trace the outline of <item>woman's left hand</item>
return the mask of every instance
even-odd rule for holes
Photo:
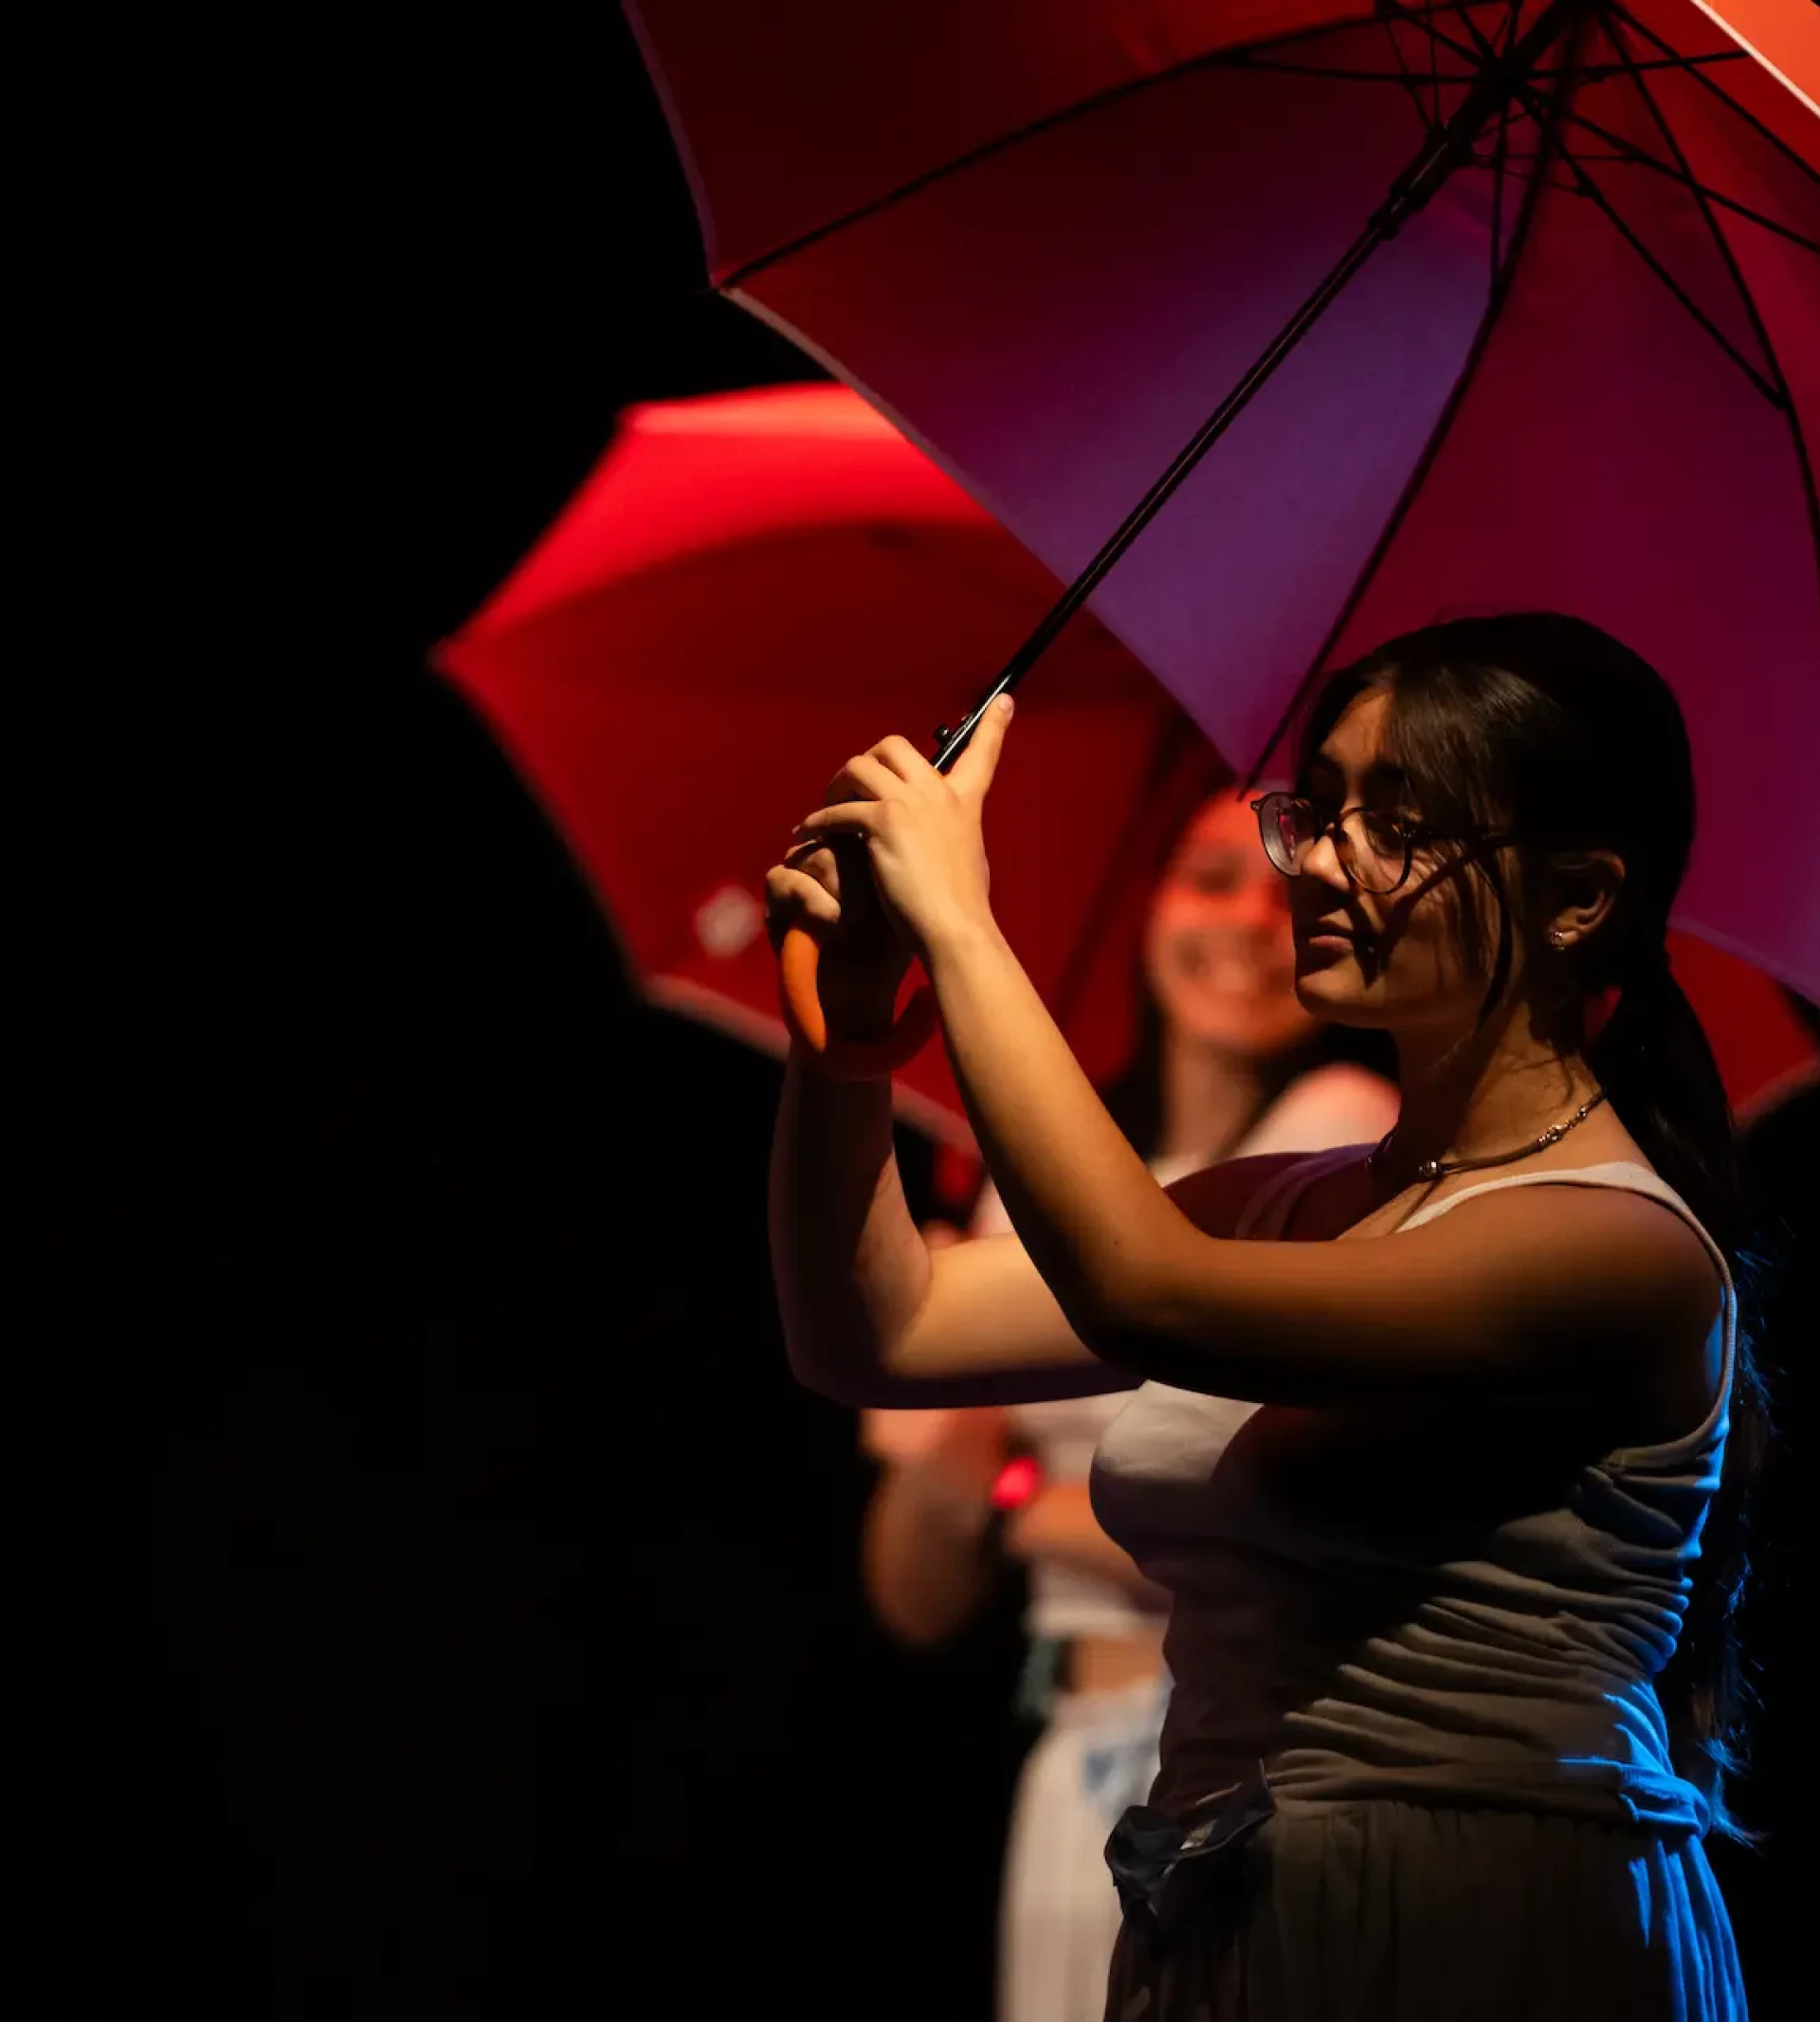
[[[981,828],[983,805],[994,774],[1011,711],[1009,696],[989,709],[958,760],[944,777],[902,737],[891,737],[846,763],[828,789],[829,803],[799,823],[791,862],[840,835],[861,838],[867,847],[875,886],[884,903],[925,959],[944,940],[992,926],[988,866]]]

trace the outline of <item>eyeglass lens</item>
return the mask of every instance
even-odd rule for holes
[[[1371,810],[1351,810],[1334,830],[1340,865],[1360,888],[1381,893],[1394,888],[1406,870],[1406,851],[1401,832]],[[1309,802],[1286,795],[1275,796],[1260,811],[1265,850],[1276,868],[1286,875],[1299,875],[1318,835],[1331,824],[1322,821]]]

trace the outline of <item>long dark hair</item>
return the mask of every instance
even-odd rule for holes
[[[1625,864],[1624,888],[1608,920],[1563,956],[1534,945],[1536,922],[1517,920],[1494,857],[1477,860],[1498,911],[1496,957],[1481,1020],[1489,1018],[1507,989],[1516,933],[1529,931],[1534,971],[1557,977],[1556,1018],[1565,1047],[1582,1050],[1621,1120],[1661,1176],[1684,1199],[1725,1253],[1745,1305],[1754,1304],[1743,1198],[1727,1097],[1704,1031],[1670,970],[1665,945],[1669,915],[1696,829],[1693,765],[1684,719],[1668,684],[1638,655],[1590,622],[1552,612],[1452,620],[1398,638],[1330,679],[1309,713],[1300,743],[1305,764],[1356,697],[1371,689],[1389,694],[1386,757],[1402,768],[1424,820],[1441,828],[1510,829],[1525,867],[1569,872],[1585,851],[1611,850]],[[1747,1504],[1769,1442],[1768,1400],[1740,1310],[1722,1479],[1706,1521],[1676,1652],[1657,1682],[1682,1772],[1707,1796],[1717,1831],[1749,1838],[1724,1809],[1724,1778],[1741,1768],[1747,1703],[1736,1619],[1747,1575]],[[1583,1021],[1588,1001],[1616,990],[1616,1008],[1588,1045]],[[1465,932],[1474,932],[1472,881],[1465,881]]]

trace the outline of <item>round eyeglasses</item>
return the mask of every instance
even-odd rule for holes
[[[1324,834],[1331,834],[1339,866],[1355,887],[1378,895],[1393,893],[1407,881],[1417,847],[1440,841],[1473,841],[1487,847],[1511,839],[1506,831],[1441,831],[1391,812],[1357,807],[1325,813],[1306,798],[1281,792],[1267,794],[1249,804],[1258,817],[1265,850],[1272,865],[1286,878],[1301,875],[1308,852]]]

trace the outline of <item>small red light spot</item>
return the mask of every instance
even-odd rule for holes
[[[1019,1455],[1007,1462],[993,1482],[990,1499],[993,1507],[1001,1512],[1014,1510],[1029,1501],[1043,1485],[1043,1469],[1032,1456]]]

